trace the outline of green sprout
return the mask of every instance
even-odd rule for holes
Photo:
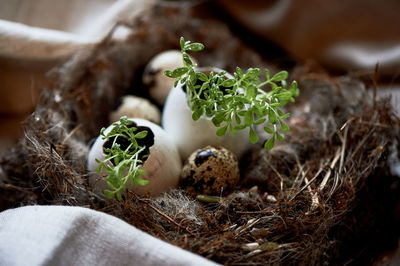
[[[288,71],[282,71],[272,76],[267,68],[264,72],[266,80],[261,83],[259,78],[260,72],[260,68],[249,68],[245,73],[238,66],[233,74],[233,78],[227,78],[224,71],[217,73],[211,72],[208,76],[204,73],[195,71],[196,66],[191,60],[187,51],[200,51],[204,49],[204,45],[200,43],[193,43],[186,41],[181,36],[180,43],[184,67],[179,67],[172,71],[169,70],[165,71],[165,75],[171,78],[176,78],[175,87],[179,82],[185,85],[188,105],[192,111],[192,116],[193,120],[198,120],[201,116],[205,115],[212,118],[213,124],[217,127],[216,134],[223,137],[229,129],[230,134],[235,135],[236,131],[249,128],[249,136],[250,142],[254,144],[258,142],[259,138],[254,129],[255,125],[264,125],[264,131],[272,135],[269,139],[265,141],[264,147],[268,150],[273,148],[276,139],[283,141],[284,137],[281,133],[286,133],[291,129],[283,120],[288,118],[291,114],[283,112],[280,108],[285,106],[289,101],[294,103],[294,98],[300,94],[296,80],[288,86],[286,80],[288,76]],[[268,87],[270,90],[266,91],[261,88]]]
[[[147,184],[148,180],[141,179],[140,176],[145,174],[146,172],[139,167],[143,164],[143,159],[147,158],[146,147],[139,145],[137,140],[145,138],[149,132],[143,131],[138,132],[137,128],[132,126],[133,122],[125,116],[121,117],[119,122],[112,123],[113,127],[109,133],[105,134],[105,128],[101,128],[101,135],[103,140],[106,140],[103,150],[106,155],[103,161],[96,159],[96,162],[100,164],[96,167],[96,171],[100,174],[103,170],[107,173],[106,182],[110,189],[104,191],[105,197],[111,199],[115,195],[118,200],[122,200],[121,194],[121,190],[126,189],[129,180],[133,188],[136,184],[143,186]]]

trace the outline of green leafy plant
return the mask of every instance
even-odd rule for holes
[[[257,142],[259,138],[254,129],[255,125],[264,125],[264,131],[272,135],[264,144],[265,149],[271,149],[275,144],[275,139],[282,141],[285,139],[282,133],[286,133],[290,130],[288,125],[283,121],[291,115],[283,112],[280,108],[284,106],[289,102],[294,102],[294,98],[300,94],[296,80],[289,85],[287,83],[288,72],[282,71],[272,76],[268,69],[264,69],[265,81],[261,82],[259,77],[260,73],[260,68],[250,68],[245,72],[238,66],[233,74],[233,78],[226,78],[225,71],[218,73],[211,72],[208,76],[204,73],[195,71],[196,66],[191,60],[187,52],[190,51],[200,51],[204,49],[204,45],[200,43],[193,43],[185,40],[181,36],[180,43],[182,56],[184,66],[164,72],[166,76],[176,79],[175,86],[179,83],[185,84],[188,105],[192,111],[192,116],[193,120],[197,120],[204,115],[211,117],[213,124],[217,127],[216,134],[221,137],[226,134],[228,130],[233,135],[239,130],[249,128],[249,138],[252,144]],[[269,88],[269,91],[264,91],[264,87]]]
[[[102,139],[106,140],[103,150],[106,155],[104,160],[96,159],[96,162],[100,164],[96,167],[96,171],[100,174],[103,170],[107,173],[106,180],[107,184],[110,188],[110,190],[105,190],[104,193],[107,198],[113,198],[114,194],[118,200],[122,199],[121,194],[121,190],[126,189],[128,181],[130,181],[133,188],[136,184],[143,186],[147,184],[148,180],[141,179],[140,176],[147,173],[139,167],[143,164],[143,159],[149,155],[145,153],[146,147],[139,145],[137,140],[145,138],[149,132],[143,131],[138,132],[137,128],[132,126],[133,121],[131,121],[125,116],[120,118],[119,124],[118,122],[113,123],[113,128],[109,133],[105,134],[105,128],[101,128],[101,133]]]

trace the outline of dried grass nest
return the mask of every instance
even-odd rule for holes
[[[88,148],[102,126],[106,125],[108,112],[116,106],[121,95],[131,93],[146,97],[147,92],[140,79],[144,67],[151,57],[163,50],[177,47],[177,38],[182,35],[191,40],[202,41],[207,45],[207,51],[198,59],[202,65],[213,64],[229,70],[236,65],[244,67],[267,65],[258,53],[248,48],[219,21],[188,17],[188,10],[166,5],[156,5],[135,21],[123,24],[133,32],[126,41],[112,40],[112,33],[101,43],[78,54],[64,65],[52,73],[54,81],[53,88],[44,91],[35,111],[25,122],[25,135],[6,158],[0,160],[0,210],[31,204],[44,204],[85,206],[114,215],[161,239],[220,263],[232,265],[283,264],[338,264],[354,261],[366,261],[379,251],[375,248],[391,244],[393,232],[399,233],[400,180],[391,171],[391,164],[399,161],[399,121],[387,100],[376,101],[364,82],[347,77],[330,78],[326,75],[294,71],[294,76],[299,82],[302,94],[291,110],[291,131],[285,142],[268,152],[261,147],[253,147],[241,160],[241,182],[235,192],[214,203],[200,203],[180,190],[173,190],[156,199],[140,198],[130,193],[123,202],[108,201],[92,192],[87,183],[86,159]],[[217,50],[223,43],[225,50]]]

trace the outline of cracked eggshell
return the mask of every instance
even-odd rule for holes
[[[150,97],[156,101],[159,105],[163,105],[170,91],[174,85],[175,80],[164,75],[165,70],[172,70],[178,67],[183,67],[182,55],[180,50],[167,50],[155,56],[151,60],[145,68],[143,76],[143,83],[149,87],[149,91]],[[191,56],[191,59],[195,64],[196,62]]]
[[[114,111],[110,113],[109,117],[109,121],[111,122],[119,121],[120,117],[125,116],[129,118],[140,118],[148,120],[157,124],[160,124],[161,119],[161,115],[159,109],[154,105],[150,103],[147,99],[131,95],[127,95],[122,97],[122,102],[120,106]]]
[[[139,195],[145,195],[156,196],[172,188],[176,188],[178,186],[182,165],[179,154],[175,146],[170,140],[165,131],[157,125],[144,119],[135,118],[130,120],[136,122],[136,126],[146,127],[150,129],[154,135],[154,144],[149,148],[150,153],[149,156],[141,167],[147,173],[140,178],[150,181],[147,185],[143,186],[137,185],[132,190]],[[90,173],[89,178],[89,184],[97,194],[103,194],[103,190],[108,189],[105,179],[106,173],[102,172],[99,176],[95,170],[98,164],[94,159],[104,160],[105,156],[103,149],[104,141],[100,135],[93,145],[89,153],[87,166]],[[112,125],[106,129],[105,134],[107,134],[112,129]],[[127,188],[132,189],[129,183]]]
[[[207,145],[220,146],[225,147],[235,153],[237,157],[240,157],[245,150],[249,148],[251,144],[248,137],[249,133],[249,129],[248,128],[238,131],[233,135],[228,132],[223,136],[217,136],[216,131],[217,129],[211,121],[212,117],[202,116],[199,120],[195,121],[192,118],[192,112],[187,103],[186,94],[182,88],[182,84],[178,82],[177,86],[172,89],[165,103],[162,115],[162,126],[169,135],[177,147],[183,159],[187,158],[192,152]],[[208,68],[208,71],[220,72],[221,70],[217,68]]]
[[[239,180],[240,175],[237,157],[230,151],[223,147],[206,146],[206,147],[197,150],[190,155],[182,170],[180,185],[191,194],[195,195],[199,194],[214,195],[218,196],[222,193],[231,191],[235,187]]]

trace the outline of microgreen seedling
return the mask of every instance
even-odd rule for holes
[[[138,132],[137,128],[132,126],[132,122],[125,116],[121,117],[119,122],[115,122],[111,131],[106,134],[104,128],[101,129],[101,135],[103,139],[110,143],[110,145],[104,145],[103,151],[106,155],[104,160],[96,159],[96,162],[100,164],[96,167],[96,171],[100,174],[103,170],[107,173],[106,182],[110,189],[103,192],[107,198],[113,198],[114,194],[118,200],[122,199],[121,194],[121,190],[126,189],[129,180],[133,188],[136,184],[144,186],[149,182],[139,177],[147,172],[140,169],[144,159],[149,155],[145,153],[147,147],[139,145],[137,140],[145,138],[149,132],[143,131]]]
[[[238,66],[233,74],[233,78],[227,78],[224,71],[219,73],[212,72],[207,75],[201,72],[197,72],[195,68],[196,66],[189,57],[187,51],[200,51],[204,49],[204,45],[200,43],[193,43],[185,40],[182,36],[180,40],[181,52],[184,66],[171,70],[165,71],[166,76],[176,79],[175,86],[179,83],[185,84],[186,88],[187,103],[192,111],[192,116],[193,120],[197,120],[204,115],[211,117],[213,124],[217,127],[216,134],[223,137],[229,129],[230,134],[235,135],[236,131],[249,128],[249,138],[251,143],[257,143],[259,138],[254,129],[255,125],[264,125],[264,131],[271,135],[269,139],[265,141],[264,148],[271,149],[275,144],[275,138],[282,142],[284,139],[282,133],[287,133],[290,127],[283,121],[291,115],[283,112],[280,108],[286,105],[289,101],[294,103],[294,97],[299,96],[299,91],[296,80],[288,86],[286,80],[288,76],[288,72],[282,71],[272,76],[268,69],[264,69],[265,81],[261,82],[259,77],[260,73],[260,68],[250,68],[244,72]],[[269,88],[269,91],[263,90],[263,86]]]

